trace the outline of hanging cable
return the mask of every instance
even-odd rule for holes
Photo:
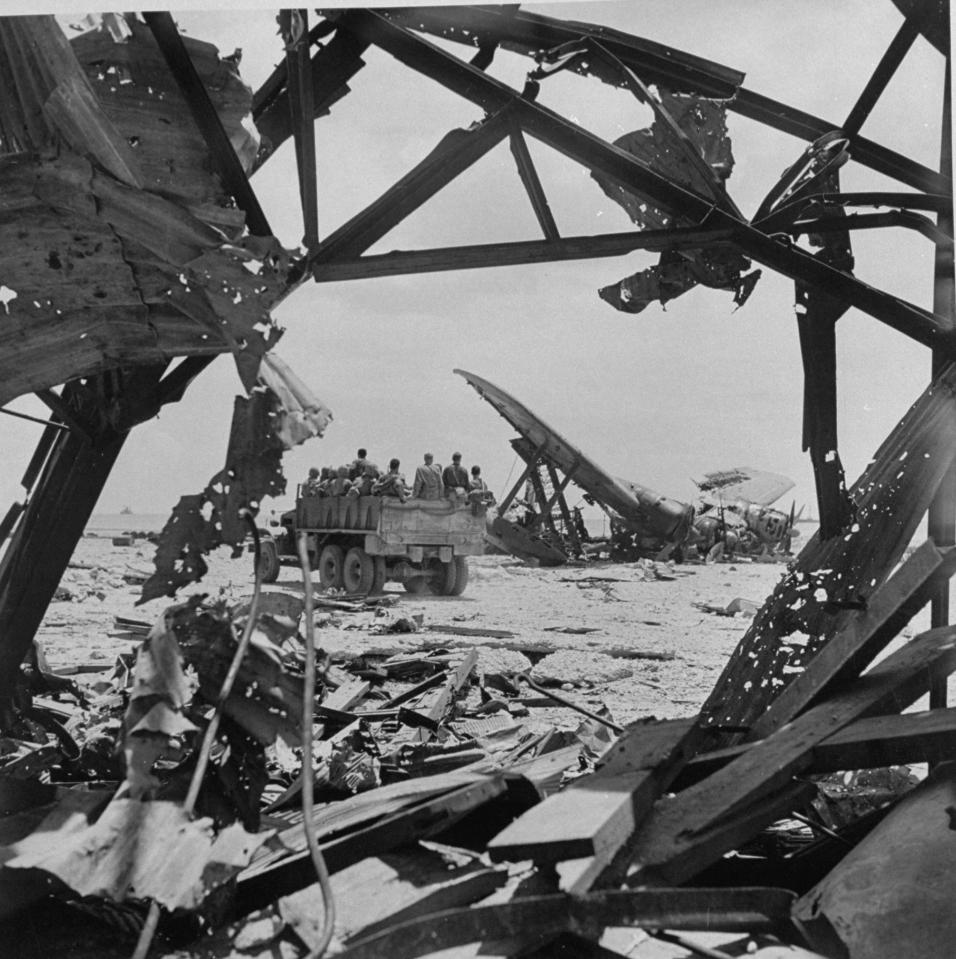
[[[315,949],[309,952],[307,959],[320,959],[326,952],[334,930],[335,908],[329,874],[317,840],[314,816],[314,776],[312,762],[312,730],[314,711],[315,681],[315,659],[313,592],[306,534],[300,531],[297,540],[298,552],[303,575],[306,648],[302,727],[303,745],[302,765],[300,774],[303,822],[304,831],[319,883],[323,908],[323,923],[318,944]]]

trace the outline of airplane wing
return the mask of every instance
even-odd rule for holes
[[[597,500],[619,514],[625,519],[656,534],[682,540],[693,515],[693,508],[686,504],[661,496],[634,483],[611,476],[511,395],[483,378],[456,368],[455,373],[461,376],[537,451],[539,456],[549,460],[566,474],[571,473],[573,481]]]
[[[740,499],[761,506],[769,506],[795,486],[795,482],[786,476],[748,467],[738,467],[729,470],[712,472],[705,475],[703,479],[695,482],[700,490],[704,501],[716,504],[720,502],[728,503]]]

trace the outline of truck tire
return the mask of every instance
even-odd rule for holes
[[[469,568],[466,556],[456,556],[449,565],[453,565],[456,571],[454,585],[447,595],[461,596],[464,593],[469,581]]]
[[[325,589],[333,587],[340,589],[343,585],[343,576],[344,556],[342,548],[336,545],[330,544],[324,547],[319,555],[318,566],[318,573],[321,586]]]
[[[263,538],[260,543],[260,557],[258,567],[258,572],[263,583],[274,583],[278,578],[281,569],[277,546],[271,538]]]
[[[342,570],[343,583],[345,590],[349,593],[356,593],[367,594],[371,592],[375,576],[375,564],[372,557],[359,547],[351,547],[346,554]]]
[[[374,595],[382,594],[387,577],[387,569],[385,557],[381,556],[373,556],[374,574],[372,586],[369,592]]]
[[[433,588],[440,595],[448,596],[456,595],[457,569],[454,559],[446,563],[435,560],[436,577],[433,581]]]

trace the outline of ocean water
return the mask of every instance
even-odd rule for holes
[[[127,532],[160,532],[169,517],[169,513],[94,513],[85,528],[86,535],[110,536],[117,535]]]

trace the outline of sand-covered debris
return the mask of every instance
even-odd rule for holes
[[[537,682],[544,684],[568,684],[579,686],[600,684],[628,678],[633,675],[633,667],[627,662],[599,653],[594,653],[568,649],[553,653],[540,660],[531,671],[531,677]]]
[[[527,656],[515,650],[481,645],[477,647],[479,667],[483,674],[505,674],[526,672],[532,669],[532,662]]]

